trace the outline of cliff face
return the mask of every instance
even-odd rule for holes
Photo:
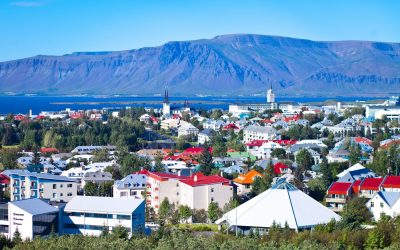
[[[278,94],[295,95],[366,95],[400,93],[400,44],[358,41],[321,42],[281,37],[257,35],[224,35],[212,39],[181,42],[171,42],[159,47],[113,52],[81,52],[60,56],[39,56],[0,63],[0,92],[59,94],[137,94],[141,95],[162,94],[165,85],[168,85],[173,95],[191,95],[198,94],[221,95],[246,95],[264,93],[271,82]]]

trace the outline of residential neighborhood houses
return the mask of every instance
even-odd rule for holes
[[[11,144],[0,153],[1,173],[1,212],[8,215],[0,218],[0,233],[12,239],[18,232],[24,240],[53,233],[61,234],[79,234],[99,236],[104,231],[111,232],[123,226],[130,235],[147,233],[167,224],[218,224],[221,230],[238,234],[265,234],[278,225],[296,231],[309,230],[333,220],[340,224],[346,207],[359,201],[370,214],[370,219],[362,222],[379,221],[382,216],[396,217],[400,212],[400,179],[399,175],[400,159],[400,127],[393,114],[387,119],[366,116],[365,109],[380,115],[378,108],[355,104],[339,105],[282,104],[275,102],[274,93],[269,89],[269,101],[266,105],[246,104],[230,107],[230,112],[223,110],[197,111],[188,107],[178,108],[172,107],[166,90],[162,110],[131,108],[114,111],[80,111],[44,112],[37,116],[25,116],[3,117],[3,125],[10,135],[3,134],[3,142]],[[42,126],[40,141],[28,136],[30,127]],[[17,132],[26,134],[16,148],[10,142],[18,140]],[[68,137],[62,137],[56,126],[63,127]],[[44,123],[53,125],[53,130],[46,129]],[[39,230],[35,225],[44,226]],[[19,126],[25,129],[18,132]]]

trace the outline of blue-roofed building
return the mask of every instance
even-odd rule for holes
[[[366,178],[374,178],[379,176],[376,173],[369,169],[362,166],[362,165],[358,163],[343,171],[336,176],[340,179],[338,179],[337,182],[348,182],[352,183],[356,181],[356,180],[360,180]]]
[[[394,192],[378,191],[366,204],[367,208],[370,210],[373,215],[374,220],[377,221],[380,219],[383,214],[392,217],[392,218],[397,216],[400,212],[400,192]]]
[[[243,168],[243,167],[236,165],[232,165],[232,166],[221,168],[220,167],[220,171],[221,171],[227,174],[241,174],[245,172]]]
[[[67,177],[43,173],[33,173],[26,170],[7,170],[2,173],[10,177],[10,197],[11,201],[23,200],[25,199],[36,198],[45,199],[53,201],[62,201],[66,202],[70,200],[77,195],[78,185],[78,181]]]
[[[37,236],[43,236],[48,235],[52,232],[58,234],[59,230],[59,209],[51,205],[46,202],[36,198],[28,199],[10,202],[8,203],[8,207],[9,235],[11,239],[17,230],[20,232],[22,239],[32,239]]]
[[[144,171],[128,175],[124,178],[120,180],[115,181],[113,187],[113,197],[136,197],[143,198],[145,195],[147,179],[147,175]]]

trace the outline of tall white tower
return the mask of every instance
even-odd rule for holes
[[[270,103],[274,103],[275,101],[275,96],[272,89],[272,84],[271,82],[270,88],[267,92],[267,102]]]
[[[170,116],[170,105],[168,93],[168,89],[166,87],[164,95],[163,108],[163,116]]]

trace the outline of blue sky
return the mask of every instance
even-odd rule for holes
[[[40,54],[53,55],[60,55],[78,51],[101,51],[133,49],[142,47],[157,46],[169,41],[211,38],[217,35],[237,33],[247,33],[275,35],[321,40],[367,40],[400,42],[400,0],[394,0],[196,0],[77,0],[0,0],[0,61],[22,58]]]

